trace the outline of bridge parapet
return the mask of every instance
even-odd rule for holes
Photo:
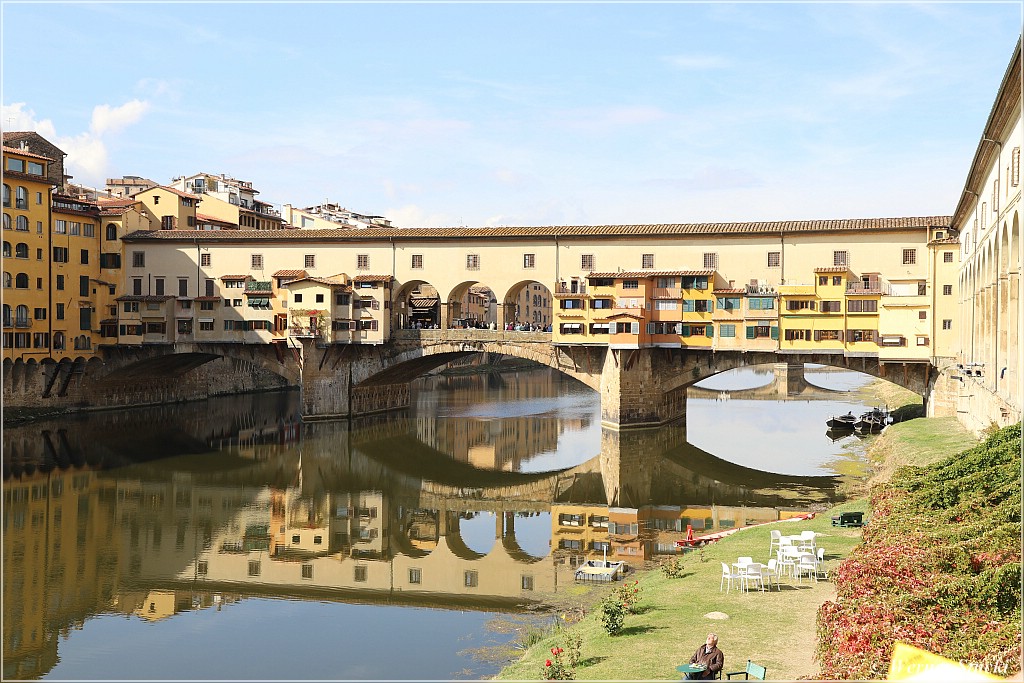
[[[408,329],[395,331],[392,335],[392,339],[397,343],[413,343],[427,344],[443,342],[501,342],[524,343],[551,343],[552,333],[548,332],[536,332],[514,331],[482,329],[467,329],[455,328],[453,329]]]

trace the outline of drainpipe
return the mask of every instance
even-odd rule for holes
[[[992,384],[994,392],[998,393],[999,381],[999,327],[1001,302],[1000,289],[1000,263],[998,259],[995,265],[995,313],[994,324],[995,338],[993,346]],[[999,222],[1002,205],[998,197],[998,190],[1002,190],[1001,167],[1002,142],[983,136],[982,141],[998,144],[999,149],[996,160],[996,169],[997,173],[996,182],[997,192],[993,202],[993,208],[996,214],[995,225],[997,244],[999,244]]]

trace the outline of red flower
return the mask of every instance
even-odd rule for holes
[[[557,655],[557,648],[551,648],[551,650],[550,650],[553,655]]]
[[[547,659],[545,662],[545,666],[547,667],[551,667],[552,665],[552,663],[550,659]]]

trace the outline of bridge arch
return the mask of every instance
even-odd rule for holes
[[[553,316],[554,298],[548,286],[539,280],[533,279],[523,279],[509,286],[502,298],[502,304],[505,312],[504,323],[526,323],[540,325],[542,329],[553,323]]]
[[[402,283],[395,288],[392,300],[392,310],[395,317],[393,329],[415,329],[418,323],[420,328],[440,327],[442,322],[441,318],[440,301],[437,288],[429,281],[422,279],[414,279]]]

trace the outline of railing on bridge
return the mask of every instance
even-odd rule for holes
[[[552,332],[534,332],[480,329],[404,329],[393,331],[392,338],[396,341],[417,341],[421,343],[449,342],[454,341],[492,342],[551,342]]]

